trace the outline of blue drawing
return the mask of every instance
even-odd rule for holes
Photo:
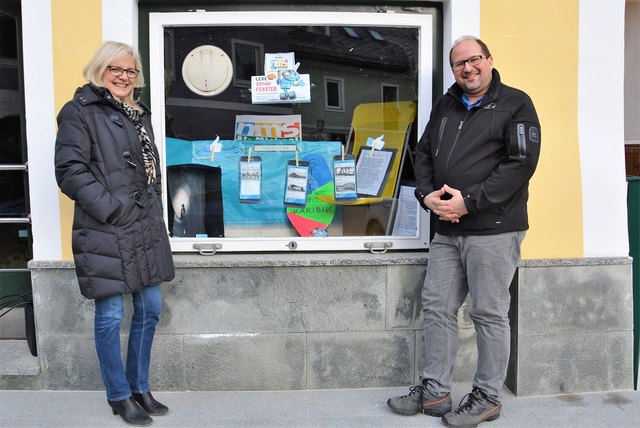
[[[321,187],[328,182],[333,180],[332,172],[324,156],[320,154],[311,153],[303,156],[302,159],[309,162],[310,172],[308,191],[309,194],[317,188]]]
[[[296,92],[290,89],[294,86],[298,86],[300,87],[304,86],[304,82],[301,77],[297,70],[300,64],[301,63],[296,63],[293,70],[278,71],[277,83],[283,92],[279,95],[281,100],[292,100],[296,98]]]

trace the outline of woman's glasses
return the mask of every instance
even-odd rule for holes
[[[133,79],[137,77],[140,71],[136,69],[124,69],[120,67],[114,66],[107,66],[106,68],[108,69],[113,76],[117,77],[122,76],[124,72],[129,78]]]

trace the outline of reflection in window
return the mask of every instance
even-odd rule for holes
[[[373,37],[372,38],[378,41],[383,41],[385,40],[383,36],[377,31],[372,29],[368,29],[369,34]]]
[[[0,237],[1,235],[4,243],[0,247],[0,269],[26,269],[28,261],[31,257],[30,237],[30,224],[0,224]]]
[[[398,95],[398,91],[399,89],[397,85],[383,84],[382,85],[382,101],[385,102],[395,102],[399,100]]]
[[[344,31],[346,32],[349,37],[355,38],[359,38],[358,34],[357,33],[353,28],[349,27],[343,27]]]
[[[0,216],[19,217],[23,217],[27,215],[26,211],[25,196],[25,181],[26,175],[24,171],[18,170],[10,171],[0,171]]]
[[[326,110],[337,111],[344,111],[344,100],[343,84],[344,80],[341,78],[329,77],[325,77],[325,106]]]
[[[232,57],[234,73],[234,86],[243,87],[251,87],[251,76],[263,74],[262,73],[264,51],[262,43],[255,43],[242,40],[232,40]]]

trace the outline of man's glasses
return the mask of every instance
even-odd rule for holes
[[[114,66],[107,66],[106,68],[108,69],[113,76],[117,77],[122,76],[124,72],[129,78],[133,79],[137,77],[139,73],[139,70],[135,69],[124,69],[120,67]]]
[[[467,63],[471,66],[473,67],[479,65],[482,60],[482,59],[487,58],[482,55],[477,55],[469,57],[467,60],[458,61],[452,64],[451,68],[455,71],[459,71],[463,69],[465,67],[465,63]]]

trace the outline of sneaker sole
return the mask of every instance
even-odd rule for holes
[[[491,416],[483,420],[482,420],[476,424],[462,425],[453,425],[448,423],[445,419],[446,418],[442,418],[442,422],[445,426],[455,428],[473,428],[477,427],[480,423],[485,422],[493,421],[499,418],[500,417],[500,413]]]
[[[405,416],[410,416],[415,415],[419,413],[422,413],[429,416],[436,417],[443,417],[447,413],[449,413],[451,409],[444,411],[435,411],[427,409],[423,409],[422,411],[416,410],[417,411],[399,409],[392,406],[389,399],[387,402],[388,406],[394,413]]]

